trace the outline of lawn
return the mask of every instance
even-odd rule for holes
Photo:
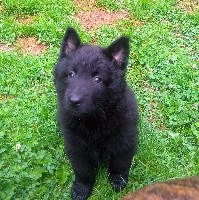
[[[65,155],[62,137],[56,121],[56,96],[53,81],[52,71],[58,55],[60,42],[67,26],[69,25],[77,29],[83,41],[106,46],[121,35],[128,35],[131,40],[131,51],[127,74],[127,80],[136,93],[140,112],[140,122],[139,149],[131,169],[128,186],[119,194],[113,192],[108,182],[106,169],[100,168],[97,174],[97,180],[90,200],[112,199],[117,200],[127,193],[150,183],[183,176],[199,175],[199,68],[199,3],[195,1],[158,0],[154,1],[146,0],[119,1],[101,0],[94,1],[50,0],[43,1],[39,0],[0,0],[0,200],[19,199],[70,199],[70,190],[74,177],[71,167]]]

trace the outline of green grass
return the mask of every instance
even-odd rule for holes
[[[192,13],[187,13],[183,10],[178,8],[177,1],[172,0],[166,1],[159,0],[155,1],[142,0],[134,1],[119,1],[97,0],[98,5],[111,10],[125,9],[137,19],[143,22],[142,26],[135,27],[131,20],[123,20],[112,26],[104,26],[95,31],[84,31],[78,21],[74,20],[74,15],[78,9],[72,1],[58,0],[60,1],[49,0],[45,1],[35,0],[28,1],[22,0],[6,0],[0,2],[3,11],[0,11],[0,43],[15,44],[17,38],[24,36],[34,36],[49,46],[47,52],[39,56],[26,55],[16,50],[6,52],[0,50],[0,181],[0,199],[70,199],[70,190],[74,176],[70,165],[64,154],[63,141],[56,120],[56,97],[53,82],[52,70],[59,51],[59,44],[67,25],[75,27],[80,34],[84,42],[96,40],[98,44],[105,46],[121,35],[129,35],[131,39],[131,51],[127,79],[129,83],[135,91],[138,100],[140,112],[140,125],[139,148],[130,175],[129,184],[122,193],[118,194],[113,192],[107,179],[107,171],[103,168],[99,170],[91,200],[110,199],[119,199],[122,195],[153,182],[172,178],[199,174],[199,130],[198,107],[199,95],[198,91],[199,75],[198,65],[199,57],[199,28],[198,24],[199,16],[199,11]],[[22,25],[17,22],[18,17],[35,16],[33,23],[29,25]],[[20,151],[16,151],[16,144],[22,145]]]

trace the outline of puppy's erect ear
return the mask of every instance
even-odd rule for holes
[[[79,36],[75,30],[76,29],[74,29],[70,27],[68,27],[63,38],[61,47],[60,52],[60,57],[64,57],[68,55],[70,52],[74,51],[79,48],[79,47],[81,43]]]
[[[121,37],[112,43],[105,49],[104,48],[104,53],[107,55],[110,60],[116,63],[116,65],[123,70],[125,69],[128,63],[129,51],[129,38],[128,38],[124,36]]]

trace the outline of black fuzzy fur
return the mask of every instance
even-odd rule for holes
[[[82,45],[79,37],[77,33],[74,29],[69,27],[66,32],[62,42],[59,59],[54,71],[55,83],[58,99],[58,113],[59,121],[64,138],[66,151],[75,175],[75,181],[71,190],[72,199],[84,200],[90,196],[95,180],[95,174],[96,168],[99,164],[104,162],[108,163],[109,176],[112,187],[117,192],[122,190],[125,186],[128,180],[128,176],[132,160],[135,154],[137,145],[137,132],[138,114],[136,101],[133,93],[125,81],[125,70],[127,65],[129,53],[129,41],[127,37],[121,37],[115,41],[107,48],[102,48],[98,46],[88,45]]]

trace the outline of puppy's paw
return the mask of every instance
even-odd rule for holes
[[[120,175],[115,175],[110,178],[111,184],[112,187],[114,191],[119,192],[123,190],[127,183],[127,181]]]
[[[72,200],[87,200],[91,193],[92,188],[81,183],[74,183],[71,190],[71,194]]]

